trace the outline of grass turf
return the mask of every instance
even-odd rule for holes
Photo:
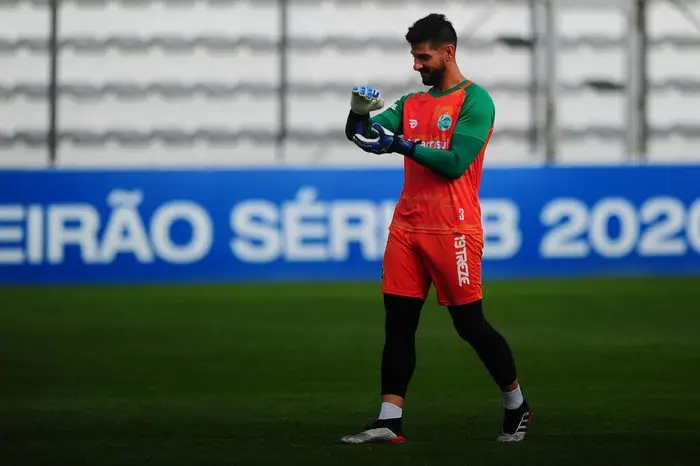
[[[418,334],[418,365],[409,393],[404,425],[409,442],[403,445],[346,446],[336,442],[341,435],[359,429],[377,414],[383,322],[380,293],[377,284],[283,286],[57,287],[3,289],[0,322],[0,462],[10,465],[420,465],[694,465],[700,455],[700,412],[696,388],[700,382],[700,278],[553,281],[486,284],[486,315],[512,344],[524,389],[535,412],[531,435],[523,444],[503,445],[494,443],[501,417],[500,395],[471,349],[459,340],[445,311],[429,299]]]

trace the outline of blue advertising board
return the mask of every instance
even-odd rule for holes
[[[388,225],[404,179],[399,169],[282,169],[117,171],[54,170],[0,172],[0,283],[99,283],[304,281],[329,280],[379,280]],[[484,173],[481,194],[486,244],[484,252],[484,279],[571,276],[700,274],[700,166],[620,166],[594,167],[487,168]]]

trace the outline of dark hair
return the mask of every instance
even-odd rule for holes
[[[433,45],[440,45],[451,44],[456,47],[457,43],[457,35],[452,23],[442,14],[433,13],[417,21],[409,28],[405,37],[408,43],[413,46],[427,41]]]

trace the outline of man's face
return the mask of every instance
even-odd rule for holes
[[[412,46],[411,53],[414,58],[414,65],[413,69],[421,74],[422,81],[424,85],[433,86],[440,83],[445,73],[447,65],[447,58],[449,54],[448,46],[440,46],[436,47],[429,43],[425,42]]]

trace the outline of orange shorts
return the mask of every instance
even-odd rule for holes
[[[417,233],[391,228],[383,260],[382,281],[382,292],[426,300],[431,284],[435,285],[439,305],[454,306],[466,304],[482,299],[482,286],[481,267],[483,244],[482,235],[457,233],[449,234],[435,234]]]

